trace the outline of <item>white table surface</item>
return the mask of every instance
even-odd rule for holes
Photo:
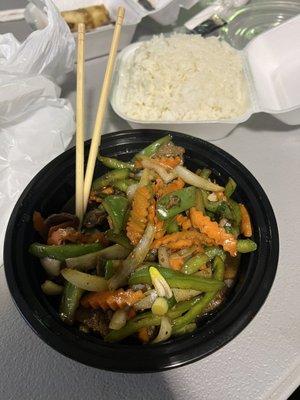
[[[84,366],[61,355],[50,348],[40,340],[26,324],[14,306],[6,285],[3,268],[0,268],[0,400],[20,399],[24,400],[81,399],[122,399],[205,400],[286,399],[300,383],[300,340],[299,297],[300,259],[299,253],[300,219],[299,207],[300,189],[300,127],[290,127],[265,114],[254,115],[247,123],[237,127],[230,136],[214,143],[238,159],[253,173],[267,193],[275,211],[280,233],[280,255],[277,275],[268,299],[256,317],[234,340],[212,355],[191,365],[162,373],[134,375],[105,372]],[[87,116],[90,124],[93,119],[105,63],[105,59],[90,61],[87,66]],[[109,110],[105,126],[105,132],[128,128],[127,124]],[[64,87],[64,93],[74,102],[74,81],[71,75]]]

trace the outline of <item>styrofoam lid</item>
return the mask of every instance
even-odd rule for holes
[[[256,94],[256,98],[259,110],[271,112],[280,112],[284,110],[292,109],[300,106],[300,14],[279,26],[264,33],[252,40],[244,50],[250,72],[251,72]]]

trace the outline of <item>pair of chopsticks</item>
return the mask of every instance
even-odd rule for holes
[[[75,196],[76,202],[76,214],[81,223],[86,210],[90,193],[98,149],[100,145],[103,125],[107,104],[113,71],[120,39],[121,28],[124,19],[125,11],[124,7],[119,7],[116,20],[112,41],[107,64],[102,88],[99,99],[98,107],[92,137],[88,160],[85,175],[84,172],[84,139],[85,135],[84,120],[84,83],[85,69],[84,65],[85,55],[85,26],[82,22],[78,26],[77,53],[77,82],[76,105],[76,192]]]

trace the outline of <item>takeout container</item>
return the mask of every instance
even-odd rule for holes
[[[125,48],[119,56],[115,71],[111,97],[111,105],[115,112],[122,118],[128,121],[131,127],[136,128],[163,129],[175,130],[208,140],[215,140],[223,138],[235,127],[246,120],[254,113],[265,112],[290,125],[300,124],[300,41],[296,39],[300,37],[300,15],[299,15],[253,39],[240,53],[243,61],[246,80],[248,84],[250,101],[248,110],[245,114],[235,118],[226,120],[192,121],[145,121],[132,119],[122,113],[122,101],[124,90],[122,83],[122,75],[126,65],[130,60],[141,43],[135,43]]]
[[[230,175],[237,183],[237,190],[233,198],[246,205],[251,215],[253,228],[253,237],[258,246],[258,250],[252,253],[242,255],[237,281],[226,302],[220,309],[202,319],[196,332],[155,345],[142,345],[131,340],[124,343],[107,344],[100,337],[79,332],[77,327],[66,326],[59,318],[57,312],[58,300],[44,295],[40,287],[46,277],[38,259],[28,253],[29,246],[32,242],[41,240],[33,228],[32,219],[33,212],[37,210],[46,216],[59,211],[75,193],[75,153],[74,148],[62,154],[41,170],[23,192],[12,213],[6,233],[4,249],[4,265],[7,282],[12,296],[20,312],[31,327],[48,345],[65,355],[82,363],[98,368],[126,372],[144,372],[164,370],[193,362],[214,352],[231,340],[251,321],[264,302],[269,292],[276,273],[279,245],[276,221],[270,204],[264,191],[249,171],[230,155],[212,144],[183,134],[171,132],[175,143],[180,146],[184,146],[186,150],[185,158],[187,167],[193,170],[208,166],[221,184],[225,184]],[[104,135],[101,145],[101,154],[128,160],[154,140],[166,134],[166,131],[131,130]],[[95,177],[105,172],[104,166],[96,166]],[[89,146],[90,142],[86,142],[86,155]]]
[[[108,10],[113,23],[116,20],[118,6],[123,6],[126,11],[120,39],[119,49],[123,49],[131,42],[138,24],[139,24],[144,17],[149,16],[162,25],[168,25],[175,22],[179,14],[180,6],[188,9],[198,1],[196,0],[157,0],[155,9],[151,11],[147,10],[135,0],[53,0],[60,11],[67,11],[90,6],[103,4]],[[114,27],[112,23],[86,32],[86,42],[85,59],[87,60],[99,57],[109,53]],[[74,37],[77,38],[77,33],[73,33]]]

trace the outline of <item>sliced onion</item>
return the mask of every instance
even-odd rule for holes
[[[155,267],[151,266],[149,269],[149,273],[151,278],[152,283],[159,297],[165,297],[169,299],[173,296],[172,290],[171,289],[169,285],[165,279]]]
[[[113,330],[118,330],[125,326],[127,321],[127,313],[125,309],[121,309],[123,310],[116,310],[112,317],[109,326],[109,328]]]
[[[155,228],[152,224],[148,224],[143,236],[137,245],[129,255],[127,259],[123,263],[123,268],[118,271],[108,282],[110,290],[114,290],[126,284],[129,276],[145,259],[152,243],[154,239]]]
[[[135,193],[139,186],[139,184],[137,183],[135,184],[129,185],[126,192],[128,200],[131,201],[132,201],[133,198]]]
[[[50,296],[60,295],[63,291],[63,286],[61,286],[49,280],[46,280],[41,286],[42,291],[47,295]]]
[[[70,268],[66,268],[61,271],[61,275],[69,282],[81,289],[89,291],[94,291],[98,292],[107,290],[108,288],[107,282],[104,278],[94,275],[87,274]]]
[[[169,318],[168,318],[164,316],[161,319],[161,323],[159,332],[155,339],[152,342],[153,344],[165,341],[170,338],[172,331],[172,327]]]
[[[225,187],[222,187],[208,180],[201,177],[182,166],[179,165],[174,168],[174,170],[181,179],[188,184],[205,190],[212,191],[223,191]]]
[[[106,260],[112,259],[116,260],[121,259],[121,260],[126,258],[131,251],[118,244],[116,244],[96,252],[83,255],[78,257],[70,258],[66,259],[65,261],[68,268],[74,268],[78,270],[87,271],[96,267],[99,258],[102,258]]]
[[[45,270],[48,275],[52,277],[57,276],[60,274],[61,261],[47,257],[40,259],[41,264]]]
[[[152,306],[157,297],[157,293],[156,290],[153,289],[145,293],[145,297],[133,305],[134,309],[137,310],[141,310],[150,309]]]
[[[166,169],[156,163],[155,162],[148,159],[145,159],[141,161],[144,168],[148,168],[153,170],[162,178],[165,183],[168,183],[175,179],[177,176],[177,174],[173,171],[169,173],[166,170]]]
[[[162,267],[169,268],[170,268],[169,259],[169,257],[168,252],[166,247],[163,246],[158,249],[158,257],[159,263]]]

